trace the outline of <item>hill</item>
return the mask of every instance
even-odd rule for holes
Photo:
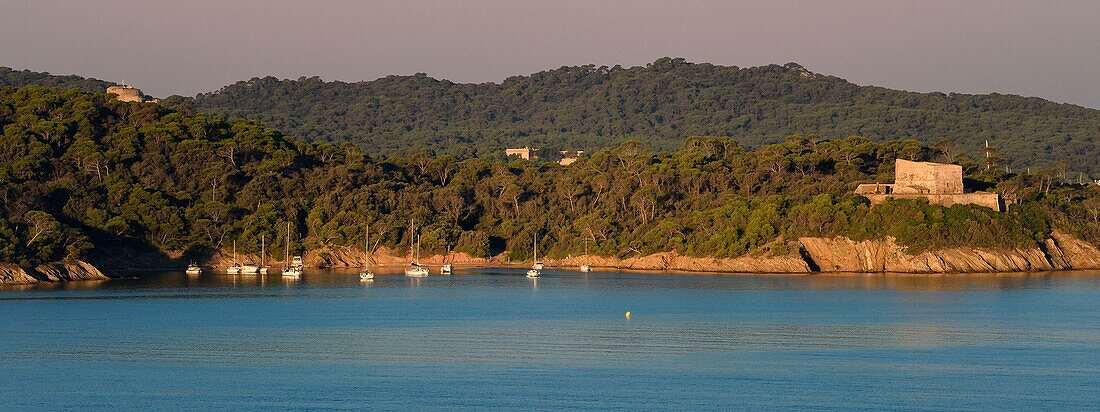
[[[55,75],[43,72],[36,72],[28,70],[15,70],[11,68],[0,66],[0,87],[5,86],[18,87],[30,85],[35,85],[56,87],[65,89],[70,88],[75,88],[83,91],[96,93],[105,91],[107,87],[116,83],[90,78],[86,78],[74,75]]]
[[[661,150],[676,150],[689,136],[727,136],[750,148],[778,142],[790,134],[820,135],[834,140],[856,135],[878,141],[914,139],[928,146],[946,139],[972,159],[983,157],[983,142],[988,141],[1012,168],[1045,167],[1064,161],[1073,171],[1100,174],[1097,139],[1100,134],[1100,111],[1036,98],[997,94],[979,95],[908,92],[854,84],[836,77],[813,73],[796,64],[743,68],[691,63],[680,59],[663,58],[643,67],[567,67],[507,79],[500,83],[461,84],[422,75],[394,76],[359,83],[325,82],[316,77],[285,80],[268,77],[239,82],[192,99],[175,98],[172,103],[259,121],[297,138],[318,141],[362,143],[368,153],[409,154],[425,150],[435,153],[498,155],[504,147],[531,145],[551,154],[560,149],[591,149],[611,147],[631,138]]]
[[[916,201],[896,201],[872,208],[852,191],[857,183],[889,180],[895,158],[926,159],[934,152],[911,140],[877,144],[861,138],[830,140],[790,136],[781,143],[749,151],[730,138],[690,138],[676,151],[656,152],[635,141],[600,150],[568,167],[541,161],[416,156],[370,159],[357,145],[299,142],[261,124],[177,111],[159,104],[118,102],[103,94],[28,85],[22,88],[0,87],[0,197],[0,263],[33,264],[81,259],[118,262],[124,251],[142,251],[174,258],[203,260],[235,240],[241,252],[258,252],[261,235],[274,256],[283,255],[286,222],[294,226],[294,251],[360,244],[368,224],[379,244],[402,252],[415,221],[427,253],[457,250],[478,257],[507,250],[513,260],[530,257],[530,239],[537,232],[549,259],[581,254],[586,237],[594,254],[621,258],[665,251],[700,258],[791,253],[790,240],[806,236],[846,236],[855,240],[893,237],[912,252],[948,247],[1039,247],[1056,227],[1094,244],[1100,243],[1100,187],[1057,184],[1057,175],[1005,175],[992,168],[974,176],[979,184],[1020,202],[1004,214],[975,206],[939,207]]]

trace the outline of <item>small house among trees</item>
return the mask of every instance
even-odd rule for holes
[[[506,157],[517,156],[525,160],[529,160],[536,156],[537,149],[526,147],[521,148],[509,148],[505,150],[506,154]]]

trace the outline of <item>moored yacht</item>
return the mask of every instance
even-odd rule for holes
[[[427,267],[416,262],[412,262],[405,270],[404,273],[406,277],[427,277],[430,273]]]
[[[244,265],[239,265],[239,274],[247,274],[254,275],[259,273],[260,266],[257,265],[251,261],[247,261]]]
[[[374,279],[374,274],[370,270],[369,266],[370,260],[370,254],[369,231],[369,226],[367,226],[367,232],[365,238],[365,246],[364,265],[363,270],[360,274],[360,279],[363,281],[369,281]]]
[[[264,275],[268,274],[269,267],[266,263],[266,245],[265,238],[264,234],[261,234],[261,245],[260,264],[258,268],[258,273]]]
[[[441,266],[440,270],[440,274],[443,275],[451,275],[453,271],[453,268],[451,264],[445,264]]]
[[[283,277],[297,278],[301,276],[304,267],[302,259],[300,256],[295,256],[292,260],[289,255],[290,247],[290,234],[291,226],[288,221],[287,226],[286,259],[284,268],[281,273]]]
[[[538,261],[537,248],[537,234],[535,234],[533,244],[533,257],[534,263],[531,269],[527,271],[526,276],[528,278],[536,278],[541,276],[541,270],[543,266],[542,262]]]
[[[419,240],[419,236],[417,236],[413,251],[409,265],[405,270],[404,273],[406,277],[426,277],[430,274],[427,266],[420,264],[418,260],[419,258],[419,248],[420,244]],[[412,243],[412,231],[410,234],[410,240]]]
[[[233,242],[233,263],[226,268],[226,273],[232,275],[241,274],[241,265],[237,261],[236,248],[235,239]]]
[[[193,262],[191,262],[188,266],[186,270],[186,274],[191,275],[197,275],[201,274],[202,268]]]
[[[592,272],[592,269],[590,265],[586,264],[582,264],[579,268],[580,272],[587,273]],[[588,257],[588,239],[586,236],[584,245],[585,247],[584,256],[587,261]]]

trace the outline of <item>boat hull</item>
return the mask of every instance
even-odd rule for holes
[[[426,277],[429,275],[429,271],[427,269],[419,268],[409,268],[411,269],[406,269],[404,273],[406,277]]]

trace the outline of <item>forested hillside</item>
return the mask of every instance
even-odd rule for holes
[[[86,78],[74,75],[53,75],[49,73],[40,72],[36,72],[28,70],[15,70],[11,68],[0,66],[0,87],[5,86],[19,87],[31,85],[48,86],[63,88],[74,88],[89,92],[104,92],[108,86],[114,85],[114,83],[91,78]]]
[[[790,134],[816,134],[837,140],[856,135],[879,141],[913,139],[930,146],[943,139],[956,143],[969,158],[978,158],[987,139],[1013,168],[1045,167],[1064,161],[1075,172],[1100,173],[1097,139],[1100,134],[1100,111],[1033,98],[999,94],[977,95],[909,92],[853,84],[836,77],[812,73],[795,64],[742,68],[691,63],[666,57],[644,67],[569,67],[509,78],[500,83],[459,84],[422,75],[389,77],[358,83],[325,82],[315,77],[288,81],[269,77],[239,82],[193,99],[173,99],[171,103],[263,122],[295,137],[315,141],[362,143],[368,152],[389,154],[448,153],[464,157],[469,154],[500,156],[502,147],[538,146],[549,156],[561,149],[594,149],[614,146],[632,138],[660,150],[674,150],[693,135],[730,136],[741,145],[753,148],[778,142]]]
[[[1095,186],[1062,185],[1057,174],[1003,175],[995,165],[976,181],[1021,203],[1005,214],[974,206],[945,208],[914,201],[891,202],[873,209],[852,191],[859,182],[890,181],[894,158],[924,159],[937,153],[913,140],[875,143],[863,138],[776,137],[783,142],[751,151],[728,137],[692,137],[674,152],[658,152],[636,141],[599,151],[567,168],[549,162],[437,156],[383,157],[365,154],[358,146],[298,142],[260,124],[178,112],[158,104],[120,103],[103,94],[34,86],[21,88],[0,87],[0,252],[0,261],[25,264],[110,255],[120,247],[183,252],[185,258],[201,258],[235,240],[241,252],[257,251],[263,233],[274,256],[282,255],[286,221],[303,240],[295,248],[360,244],[369,223],[373,239],[402,251],[413,221],[420,229],[426,250],[439,253],[451,248],[478,256],[508,250],[513,259],[529,257],[531,236],[538,232],[550,257],[579,254],[587,237],[594,253],[623,257],[668,250],[696,257],[786,253],[789,240],[800,236],[845,235],[857,240],[893,236],[914,251],[940,247],[1033,245],[1057,226],[1095,244],[1100,242],[1100,190]]]

